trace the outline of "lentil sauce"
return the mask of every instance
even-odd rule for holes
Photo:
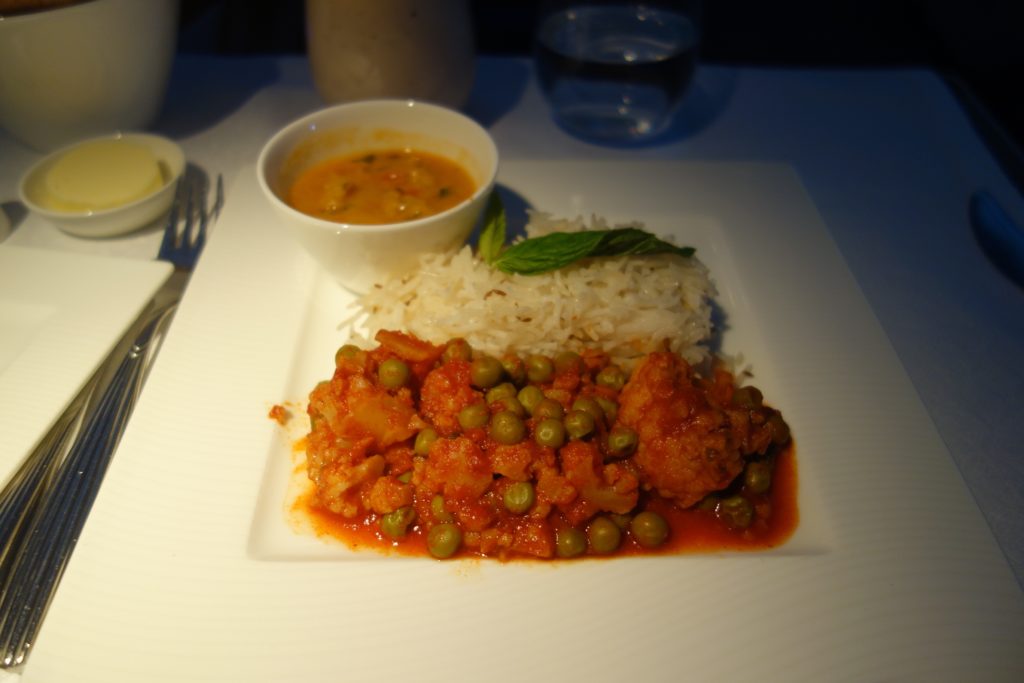
[[[455,162],[435,154],[409,149],[394,149],[360,153],[326,160],[304,171],[289,188],[287,202],[294,208],[309,215],[335,222],[375,225],[408,221],[440,213],[459,204],[470,197],[476,188],[468,172]]]

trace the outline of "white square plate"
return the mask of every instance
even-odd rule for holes
[[[5,480],[36,444],[108,354],[172,270],[167,263],[90,256],[6,245],[0,247],[0,480]]]
[[[267,418],[268,408],[281,401],[297,401],[331,372],[348,301],[274,225],[249,168],[227,195],[228,202],[135,412],[24,675],[30,681],[406,681],[687,680],[711,681],[1020,680],[1024,673],[1024,598],[887,340],[795,174],[786,166],[761,164],[508,162],[498,178],[508,192],[552,214],[599,212],[615,220],[640,219],[654,232],[673,232],[681,244],[693,243],[716,279],[725,316],[724,350],[744,353],[767,397],[784,412],[796,438],[802,519],[796,537],[775,551],[555,563],[429,560],[360,556],[291,532],[284,518],[291,435]]]

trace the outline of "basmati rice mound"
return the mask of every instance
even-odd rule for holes
[[[418,270],[385,280],[355,302],[356,312],[347,322],[353,326],[354,341],[367,344],[380,329],[400,330],[438,344],[461,336],[476,350],[497,356],[510,351],[553,355],[559,351],[598,348],[608,353],[613,361],[629,368],[644,354],[668,347],[696,366],[709,358],[708,342],[712,331],[710,300],[716,293],[705,265],[695,256],[659,255],[586,259],[559,270],[539,275],[506,274],[482,262],[468,245],[453,253],[421,256]],[[528,238],[558,232],[608,228],[605,219],[556,219],[545,213],[531,212],[526,230]]]

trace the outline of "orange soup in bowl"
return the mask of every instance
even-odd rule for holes
[[[410,149],[394,149],[365,152],[326,160],[304,171],[288,190],[288,204],[306,214],[334,222],[360,224],[388,224],[413,220],[440,213],[461,203],[471,197],[476,187],[468,172],[456,163],[439,155]]]

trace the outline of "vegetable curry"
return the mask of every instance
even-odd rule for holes
[[[401,332],[379,331],[372,351],[346,345],[337,351],[333,378],[318,385],[309,396],[310,433],[307,438],[307,473],[315,487],[304,504],[318,529],[351,544],[435,557],[482,556],[503,559],[611,556],[689,550],[763,548],[783,543],[797,522],[795,465],[789,428],[778,411],[768,406],[756,387],[736,385],[733,374],[716,363],[703,377],[678,356],[667,351],[648,354],[629,373],[600,351],[566,352],[553,356],[511,354],[497,358],[474,352],[463,339],[437,346]]]
[[[468,172],[456,163],[439,155],[408,149],[394,149],[368,152],[326,160],[304,171],[289,189],[288,202],[292,207],[307,214],[330,221],[359,224],[384,224],[414,220],[442,212],[459,204],[470,197],[476,188]]]

